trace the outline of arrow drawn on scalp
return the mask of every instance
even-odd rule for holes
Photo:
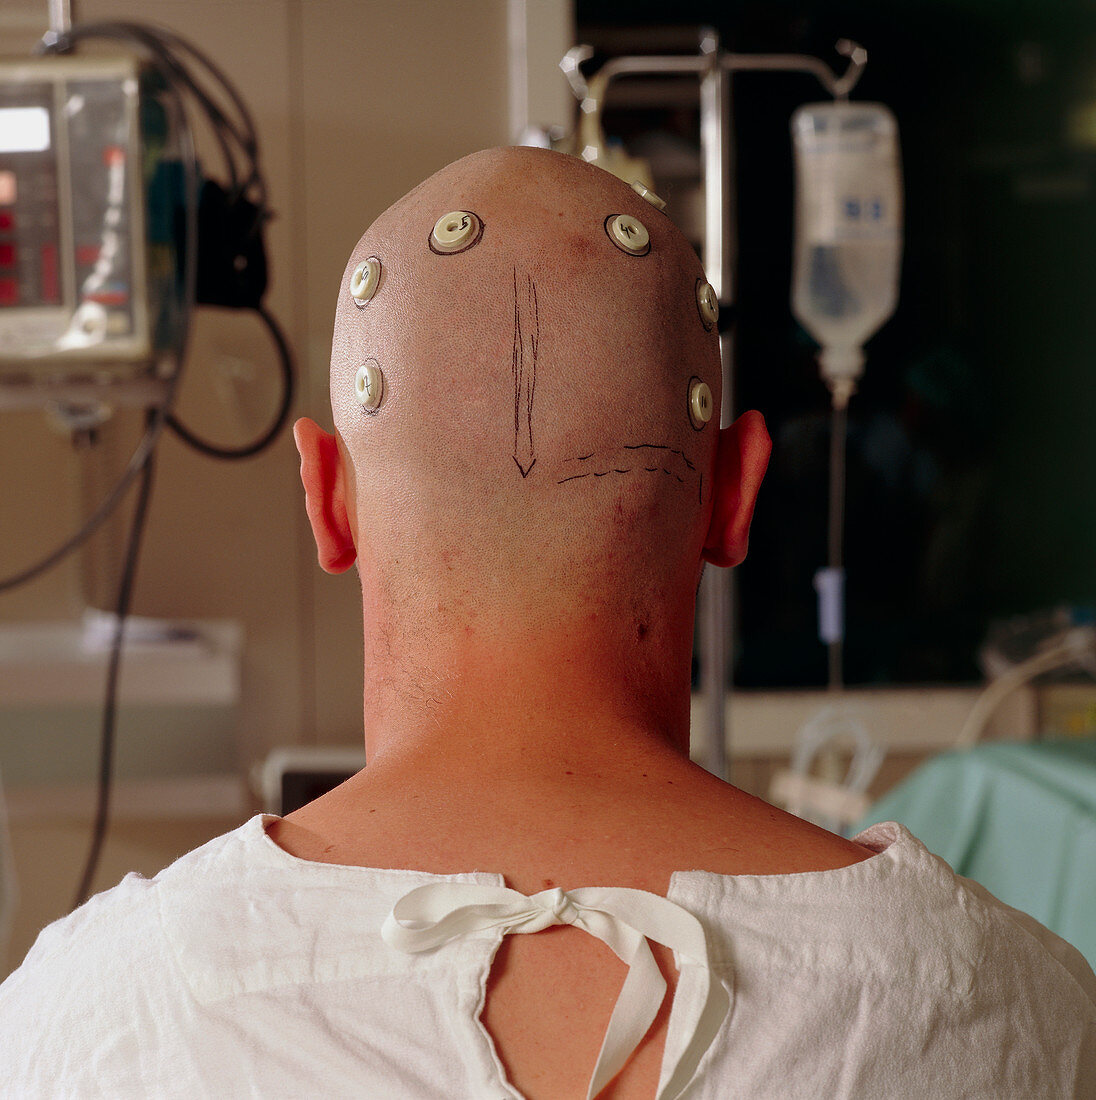
[[[520,279],[516,267],[514,273],[514,338],[512,364],[514,387],[514,460],[523,478],[527,477],[536,461],[533,438],[532,419],[539,341],[539,319],[536,287],[529,274]]]

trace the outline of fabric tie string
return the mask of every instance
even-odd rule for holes
[[[666,984],[646,940],[652,940],[673,949],[681,977],[678,991],[688,981],[695,982],[698,995],[690,1001],[686,1032],[689,1037],[658,1092],[658,1100],[676,1100],[696,1076],[698,1066],[729,1011],[730,1001],[726,988],[711,971],[704,930],[695,916],[666,898],[645,891],[616,887],[587,887],[565,892],[557,888],[528,896],[505,887],[439,881],[414,889],[397,901],[381,930],[386,944],[409,954],[430,951],[471,932],[500,929],[504,935],[536,933],[554,925],[572,924],[606,943],[630,968],[615,1005],[588,1088],[587,1100],[592,1100],[623,1067],[651,1025],[665,996]]]

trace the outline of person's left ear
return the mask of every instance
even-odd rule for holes
[[[703,559],[717,566],[734,566],[744,560],[748,549],[749,531],[759,489],[765,473],[771,451],[771,442],[762,414],[750,410],[720,432],[716,462],[713,511],[702,555]]]
[[[300,476],[305,489],[307,514],[317,546],[319,564],[327,573],[336,574],[344,572],[354,564],[356,556],[353,534],[347,511],[342,463],[335,436],[323,430],[312,419],[302,418],[294,424],[294,437],[301,459]]]

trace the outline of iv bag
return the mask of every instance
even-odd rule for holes
[[[868,103],[822,103],[800,106],[791,119],[796,169],[796,204],[792,310],[797,319],[822,346],[821,370],[836,395],[840,389],[846,402],[863,365],[862,345],[888,319],[896,306],[902,243],[902,199],[896,119],[884,105]]]

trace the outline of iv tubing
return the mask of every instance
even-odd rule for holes
[[[847,431],[847,405],[835,399],[832,407],[831,422],[829,476],[828,567],[837,571],[843,568],[843,542]],[[843,621],[841,636],[828,643],[828,686],[830,691],[840,691],[843,685]]]

